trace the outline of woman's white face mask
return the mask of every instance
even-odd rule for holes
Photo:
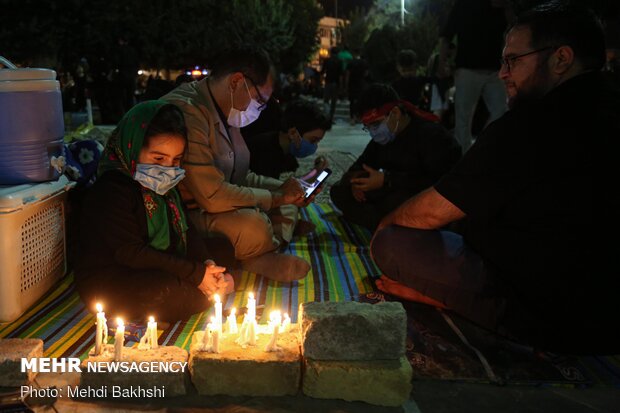
[[[231,108],[228,115],[227,121],[229,125],[235,127],[239,128],[244,127],[250,124],[256,120],[260,115],[261,110],[259,102],[252,97],[250,92],[246,81],[244,76],[244,83],[248,94],[251,100],[248,106],[245,110],[241,111],[234,107],[233,95],[233,91],[231,89]]]

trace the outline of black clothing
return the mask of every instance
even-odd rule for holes
[[[323,66],[322,71],[325,77],[325,84],[333,83],[337,83],[336,84],[340,82],[340,78],[343,72],[343,68],[342,61],[336,56],[332,56],[325,61]]]
[[[295,171],[299,165],[296,159],[292,154],[283,152],[279,142],[279,131],[261,133],[248,139],[247,138],[246,143],[250,152],[250,170],[258,174],[275,178],[279,178],[282,172],[291,171]]]
[[[185,257],[177,255],[175,239],[166,252],[156,250],[149,246],[146,213],[140,184],[120,172],[110,171],[101,176],[87,194],[82,210],[79,248],[75,268],[77,287],[83,299],[88,303],[96,299],[105,303],[107,308],[112,308],[127,317],[143,319],[152,314],[159,319],[170,321],[184,318],[207,308],[207,299],[197,287],[203,279],[205,268],[204,260],[209,258],[203,242],[188,219],[187,252]],[[171,227],[170,234],[176,233]]]
[[[436,186],[437,191],[467,214],[464,236],[466,243],[482,257],[491,276],[501,281],[512,292],[504,323],[516,334],[528,338],[532,343],[557,351],[620,351],[614,328],[619,308],[617,301],[618,281],[617,256],[620,246],[617,236],[620,226],[617,215],[620,210],[620,194],[617,183],[617,157],[620,152],[620,95],[607,88],[600,73],[588,73],[570,79],[554,89],[542,99],[521,104],[487,127],[467,154]]]
[[[447,21],[440,33],[440,37],[444,37],[450,41],[456,35],[458,39],[455,63],[457,68],[498,70],[500,66],[499,62],[504,42],[504,32],[507,26],[504,8],[493,8],[490,0],[457,0],[450,13]]]
[[[381,145],[373,141],[368,144],[364,151],[338,183],[332,187],[330,194],[334,203],[343,213],[346,219],[374,230],[381,219],[407,199],[432,185],[460,159],[461,150],[453,136],[441,125],[412,116],[409,125],[396,136],[395,140],[385,145]],[[385,179],[383,187],[377,190],[366,192],[366,202],[360,203],[353,198],[351,191],[350,180],[353,175],[363,170],[363,163],[374,169],[384,169]]]
[[[426,77],[412,76],[407,77],[401,77],[391,84],[401,99],[408,101],[417,106],[421,105],[425,85],[431,80]]]

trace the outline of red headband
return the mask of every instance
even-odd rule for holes
[[[404,106],[407,112],[420,118],[433,122],[439,122],[439,118],[434,114],[424,111],[407,101],[403,100],[399,100],[397,101],[389,102],[378,108],[374,108],[364,112],[361,118],[362,123],[367,125],[375,122],[381,118],[386,116],[394,107],[400,105]]]

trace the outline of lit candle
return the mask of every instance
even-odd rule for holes
[[[219,353],[219,342],[221,325],[218,325],[215,319],[212,316],[211,323],[208,324],[208,328],[211,334],[211,344],[207,351],[214,353]]]
[[[103,350],[103,345],[106,340],[107,342],[107,325],[105,317],[105,313],[101,310],[103,309],[101,304],[97,302],[96,307],[97,312],[96,317],[96,328],[95,351],[95,355],[100,355]]]
[[[235,334],[238,332],[236,316],[236,309],[233,307],[230,312],[230,313],[227,318],[227,330],[229,334]]]
[[[202,350],[208,350],[211,346],[211,336],[210,323],[209,323],[204,330],[203,341],[202,346]]]
[[[277,340],[279,332],[281,319],[280,312],[278,311],[273,311],[270,315],[270,322],[273,327],[273,331],[270,342],[267,345],[265,349],[266,352],[272,352],[280,350],[277,344]]]
[[[253,346],[256,345],[256,331],[257,327],[256,320],[254,319],[250,319],[247,326],[246,335],[246,343]]]
[[[284,313],[284,319],[282,323],[282,327],[281,329],[282,333],[285,333],[289,331],[290,329],[290,321],[291,321],[289,316],[288,313]]]
[[[217,330],[221,332],[223,321],[222,308],[222,304],[220,300],[220,296],[217,294],[214,295],[215,305],[215,322],[216,326],[219,326]]]
[[[147,328],[148,341],[151,349],[157,349],[158,347],[157,323],[155,322],[154,317],[151,316],[148,323]]]
[[[250,320],[250,321],[255,320],[256,316],[256,301],[252,292],[250,292],[248,296],[247,313]]]
[[[124,344],[124,332],[125,330],[123,320],[119,317],[117,320],[117,327],[115,335],[115,342],[114,361],[121,361],[122,357],[122,351]]]

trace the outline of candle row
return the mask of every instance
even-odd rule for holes
[[[107,321],[101,304],[97,302],[96,307],[97,312],[96,319],[95,356],[101,355],[104,351],[104,347],[107,342],[108,334]],[[138,348],[143,349],[158,349],[157,324],[153,317],[149,317],[146,331],[144,335],[141,339]],[[125,328],[123,320],[119,317],[117,320],[117,326],[115,334],[114,357],[114,361],[121,361],[124,344],[124,336]]]

